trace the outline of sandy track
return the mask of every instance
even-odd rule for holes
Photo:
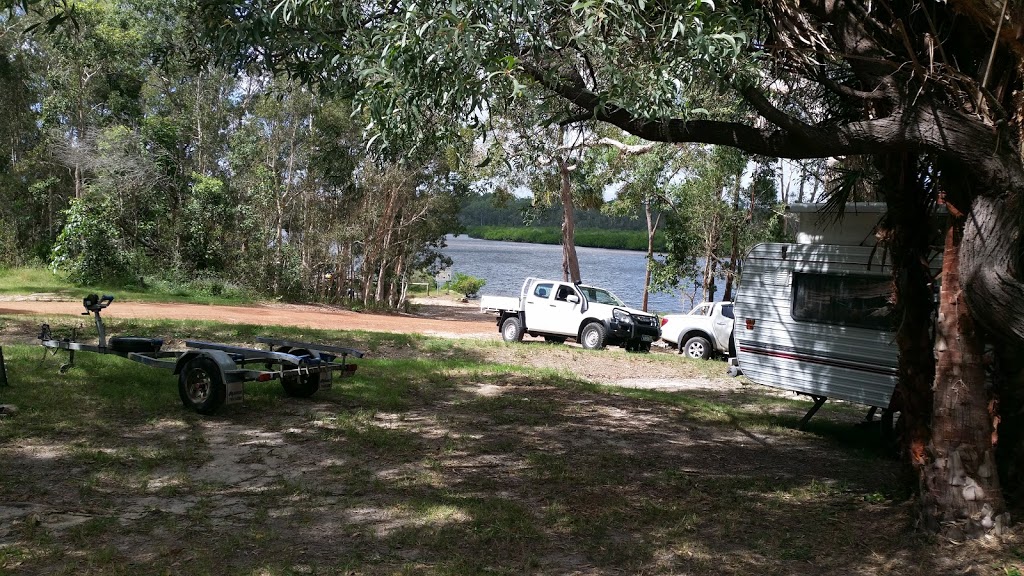
[[[491,317],[481,313],[476,307],[433,304],[422,304],[416,314],[397,314],[393,315],[360,313],[328,306],[285,304],[259,304],[247,306],[205,305],[173,303],[116,302],[102,312],[105,317],[118,318],[204,320],[238,324],[275,325],[340,330],[363,330],[383,332],[491,337],[498,338],[497,329]],[[84,311],[80,302],[46,301],[0,301],[0,315],[76,315]]]

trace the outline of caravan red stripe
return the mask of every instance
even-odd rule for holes
[[[741,344],[738,350],[751,354],[828,366],[895,377],[899,374],[896,369],[877,365],[873,366],[803,354],[796,352],[786,352],[755,347]]]

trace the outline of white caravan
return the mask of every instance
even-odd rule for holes
[[[898,379],[898,350],[895,341],[896,326],[889,303],[893,291],[891,263],[883,246],[845,245],[841,242],[874,243],[872,229],[863,222],[877,222],[884,211],[884,205],[860,205],[848,208],[843,227],[823,225],[814,207],[790,207],[802,217],[796,235],[798,243],[765,243],[754,246],[742,262],[741,281],[734,299],[736,361],[741,372],[756,383],[812,396],[816,402],[800,424],[801,429],[829,397],[871,406],[869,419],[877,408],[887,409]],[[851,219],[851,210],[858,211]]]
[[[891,269],[882,250],[872,247],[767,243],[754,246],[743,261],[742,282],[734,301],[735,326],[734,334],[738,365],[743,374],[756,383],[812,395],[818,408],[829,397],[882,408],[887,407],[897,381],[898,356],[888,302],[892,289]]]

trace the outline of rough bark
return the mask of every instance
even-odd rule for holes
[[[965,285],[965,296],[979,323],[989,332],[1001,340],[1013,342],[1024,342],[1024,286],[1020,282],[1020,224],[1019,207],[1002,198],[981,196],[975,199],[970,207],[970,216],[965,224],[960,273]]]
[[[994,529],[1001,530],[1008,521],[996,467],[993,427],[988,411],[989,397],[985,384],[982,339],[976,330],[961,288],[959,268],[962,225],[958,223],[949,229],[946,236],[935,347],[936,365],[932,419],[932,435],[921,485],[922,519],[927,527],[939,530],[952,538],[975,537]]]
[[[1020,269],[1020,254],[1019,207],[1003,199],[980,197],[973,201],[970,218],[966,222],[961,252],[960,275],[965,287],[964,295],[974,316],[995,342],[995,371],[993,412],[1000,415],[996,430],[998,434],[997,460],[1008,495],[1020,508],[1024,501],[1024,421],[1021,417],[1024,412],[1024,363],[1017,342],[1024,334],[1024,290],[1016,280]]]

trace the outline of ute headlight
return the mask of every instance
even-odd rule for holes
[[[613,318],[617,321],[623,323],[632,323],[633,319],[631,315],[627,312],[623,310],[619,309],[613,309]]]

